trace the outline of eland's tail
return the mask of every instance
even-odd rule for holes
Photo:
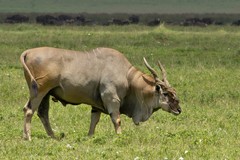
[[[29,69],[25,62],[26,62],[27,54],[28,52],[26,51],[22,53],[20,57],[20,60],[23,66],[25,74],[27,74],[30,78],[30,84],[28,84],[29,86],[29,88],[31,96],[35,96],[34,97],[37,95],[38,91],[38,85],[35,79]]]

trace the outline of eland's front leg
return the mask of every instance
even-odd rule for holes
[[[112,122],[114,125],[115,131],[117,134],[121,134],[121,126],[120,113],[118,112],[112,112],[110,115]]]
[[[106,106],[107,106],[108,111],[110,116],[115,129],[115,131],[117,134],[121,134],[121,126],[120,113],[119,108],[120,110],[120,101],[118,99],[114,98],[110,100],[109,100]]]

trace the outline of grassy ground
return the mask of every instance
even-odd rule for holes
[[[52,27],[33,25],[0,25],[0,32],[0,145],[0,159],[133,159],[187,159],[236,159],[240,157],[239,149],[240,143],[239,137],[240,115],[240,81],[240,48],[239,44],[240,28],[227,26],[217,27],[211,26],[204,28],[192,27],[177,27],[161,26],[154,28],[150,28],[142,26],[110,27],[74,27],[70,26]],[[55,132],[59,137],[65,135],[63,139],[59,141],[48,138],[38,117],[34,115],[32,123],[32,143],[22,140],[23,113],[22,109],[28,98],[28,92],[19,60],[20,55],[25,49],[40,46],[49,46],[80,50],[86,50],[98,47],[112,47],[124,53],[133,64],[142,70],[148,72],[141,61],[144,55],[152,65],[159,59],[165,65],[170,83],[176,88],[181,101],[183,113],[177,117],[162,111],[157,112],[146,122],[136,127],[130,119],[123,115],[121,115],[123,135],[116,135],[109,117],[103,114],[97,127],[95,136],[91,138],[86,137],[90,121],[90,109],[87,105],[62,107],[60,103],[51,102],[50,115],[50,121]]]

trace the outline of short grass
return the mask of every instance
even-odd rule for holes
[[[239,137],[240,115],[240,47],[239,43],[240,35],[240,28],[228,26],[210,26],[205,28],[193,27],[160,26],[153,28],[142,26],[132,26],[120,27],[116,26],[104,27],[97,26],[87,27],[64,26],[58,27],[54,26],[24,25],[0,25],[0,155],[1,159],[130,159],[134,160],[151,159],[231,159],[238,159],[240,155],[239,149],[240,143]],[[176,89],[180,99],[183,112],[177,117],[162,111],[155,112],[150,119],[139,126],[135,126],[129,118],[121,115],[123,135],[116,135],[108,115],[103,115],[97,127],[95,137],[86,137],[90,121],[90,107],[86,105],[62,107],[60,103],[51,102],[50,119],[53,129],[58,137],[64,137],[59,141],[53,140],[47,137],[38,116],[34,115],[32,122],[32,143],[22,140],[23,113],[22,109],[28,98],[28,92],[19,60],[20,55],[25,49],[41,46],[50,46],[83,51],[98,47],[112,47],[124,53],[132,63],[143,71],[148,72],[143,63],[142,59],[144,55],[157,70],[156,62],[159,58],[165,66],[168,73],[168,78],[170,82]]]

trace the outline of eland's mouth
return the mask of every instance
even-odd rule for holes
[[[175,115],[179,115],[181,113],[181,109],[180,108],[174,109],[173,110],[171,106],[170,110],[172,114],[173,113]]]

